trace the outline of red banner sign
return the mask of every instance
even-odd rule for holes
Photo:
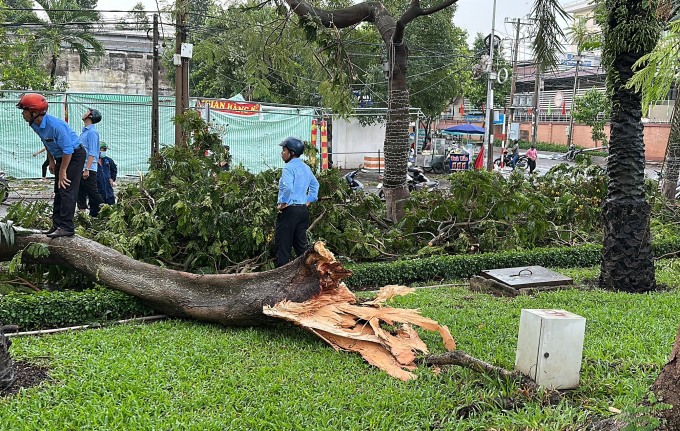
[[[196,108],[201,109],[205,106],[206,102],[209,106],[211,111],[215,111],[238,115],[254,115],[260,113],[261,105],[257,103],[243,102],[239,102],[222,99],[220,100],[201,100],[199,99],[196,104]]]

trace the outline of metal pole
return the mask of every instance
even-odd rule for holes
[[[568,133],[567,147],[569,148],[573,141],[573,133],[574,119],[572,114],[575,102],[575,99],[578,86],[578,79],[579,67],[581,59],[581,55],[579,52],[576,58],[576,67],[573,88],[571,105],[570,110],[569,135]]]
[[[489,62],[487,68],[487,100],[486,104],[487,110],[486,114],[485,127],[484,142],[487,147],[487,161],[486,166],[488,171],[493,171],[493,135],[492,131],[493,123],[493,82],[496,78],[495,74],[492,73],[493,68],[493,64],[495,41],[495,22],[496,0],[494,0],[492,18],[492,27],[489,46]]]
[[[186,42],[186,27],[187,11],[188,7],[187,0],[177,0],[177,9],[176,48],[175,55],[180,58],[175,61],[176,68],[175,79],[175,90],[176,94],[175,107],[175,116],[181,116],[188,107],[188,80],[185,75],[188,70],[188,58],[181,57],[181,44]],[[186,144],[185,136],[179,124],[175,124],[175,146]]]
[[[532,143],[536,144],[537,140],[538,127],[539,119],[539,105],[540,78],[541,75],[538,63],[536,65],[535,74],[536,72],[535,81],[533,104],[532,132]]]
[[[521,22],[519,17],[516,22],[516,32],[514,45],[511,82],[509,114],[507,124],[510,125],[514,122],[514,98],[516,91],[516,79],[520,33]],[[509,139],[508,134],[506,134],[506,139],[505,139],[501,157],[501,162],[503,159],[504,149],[508,147]]]
[[[158,14],[153,14],[153,54],[152,77],[152,97],[151,120],[152,135],[151,142],[151,153],[152,157],[158,154],[159,148],[159,69],[160,65],[159,44]]]

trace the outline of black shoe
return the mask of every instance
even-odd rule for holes
[[[62,228],[58,228],[53,232],[52,233],[45,235],[50,238],[65,237],[73,236],[74,232],[72,231],[68,231]]]
[[[41,232],[43,233],[46,234],[51,234],[57,230],[58,228],[56,226],[52,226],[49,230],[45,231]]]

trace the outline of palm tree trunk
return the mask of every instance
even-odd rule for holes
[[[609,61],[608,82],[611,92],[612,107],[610,153],[607,166],[609,178],[607,197],[603,205],[603,247],[599,285],[604,289],[640,292],[652,290],[656,288],[650,232],[650,206],[646,200],[644,185],[644,172],[645,160],[641,104],[641,94],[625,86],[633,74],[632,68],[634,63],[654,46],[656,39],[647,35],[632,38],[622,38],[637,22],[654,22],[651,8],[647,7],[645,0],[609,0],[607,4],[608,10],[617,12],[608,14],[605,33],[605,56]]]
[[[662,195],[671,200],[675,200],[675,196],[680,172],[680,99],[676,97],[673,110],[670,133],[662,169],[663,177],[661,180],[661,191]]]
[[[384,187],[387,209],[387,217],[395,222],[403,218],[405,201],[409,196],[409,191],[406,182],[406,178],[409,144],[408,138],[409,116],[409,94],[406,79],[406,72],[408,52],[405,42],[398,46],[392,44],[393,48],[391,56],[391,72],[389,84],[388,116],[386,126],[386,133],[384,145],[385,161]]]

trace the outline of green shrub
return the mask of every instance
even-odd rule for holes
[[[467,278],[489,269],[535,265],[550,267],[587,267],[599,264],[601,256],[601,245],[588,244],[583,246],[555,248],[541,248],[524,251],[512,251],[478,254],[437,256],[419,259],[402,260],[393,262],[352,264],[346,265],[354,274],[345,281],[350,288],[357,288],[381,286],[392,284],[408,284],[413,282],[434,281]],[[680,251],[680,236],[676,238],[653,242],[654,255],[659,256]]]
[[[12,293],[7,295],[0,295],[0,323],[17,325],[23,330],[29,330],[77,325],[86,323],[120,319],[143,315],[149,315],[154,312],[144,305],[137,299],[121,292],[101,288],[87,290],[79,292],[73,291],[45,291],[33,294]]]

